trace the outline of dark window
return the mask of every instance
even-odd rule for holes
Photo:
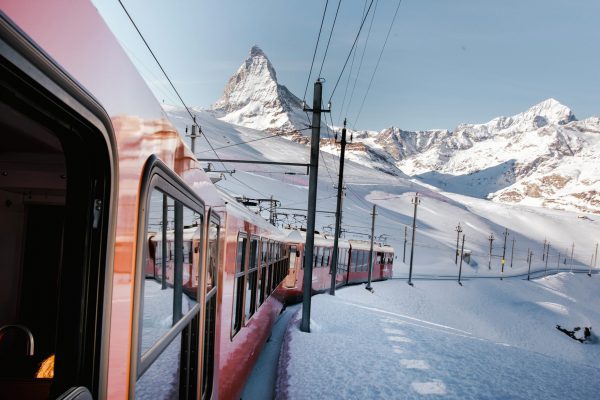
[[[245,234],[241,233],[238,237],[236,264],[236,271],[234,283],[234,297],[233,301],[234,309],[234,313],[232,321],[232,337],[241,329],[244,309],[244,286],[246,257],[247,239]]]
[[[267,288],[268,278],[267,274],[268,274],[267,262],[268,256],[268,243],[264,238],[261,242],[260,260],[261,258],[260,269],[260,278],[258,286],[259,296],[259,305],[263,303],[265,298],[268,296]]]
[[[248,271],[246,294],[246,305],[245,309],[247,321],[256,312],[257,294],[258,260],[259,253],[258,250],[258,239],[253,238],[250,242],[250,263]]]

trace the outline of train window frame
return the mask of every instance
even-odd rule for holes
[[[230,340],[232,340],[245,325],[244,321],[245,319],[245,292],[247,267],[248,265],[249,235],[244,231],[239,231],[237,237],[236,243],[235,262],[234,275],[233,277],[232,308],[230,330]],[[238,295],[236,291],[239,290],[238,285],[238,281],[241,277],[243,281],[241,285],[241,306],[239,326],[236,329],[237,323],[237,317]],[[245,241],[243,248],[241,271],[238,271],[238,253],[240,240]]]
[[[244,311],[245,315],[244,320],[244,325],[245,327],[258,310],[257,301],[257,290],[260,261],[260,250],[259,252],[260,237],[256,235],[250,235],[250,238],[248,242],[249,249],[248,250],[248,267],[246,273],[245,285]],[[247,285],[251,285],[251,274],[254,274],[254,283],[248,291]],[[256,245],[256,255],[252,254],[254,242]],[[256,261],[256,265],[253,266],[254,257]],[[250,300],[245,296],[250,295]],[[249,310],[245,309],[249,306]]]
[[[129,396],[134,399],[137,382],[174,340],[181,335],[188,345],[187,363],[194,362],[197,367],[201,361],[198,350],[199,340],[190,340],[185,338],[186,333],[191,336],[200,334],[200,322],[203,316],[203,300],[204,278],[197,286],[196,295],[197,303],[180,316],[170,329],[164,334],[148,349],[142,353],[141,344],[144,289],[145,270],[144,265],[148,257],[149,250],[146,244],[149,218],[150,200],[152,193],[157,190],[173,199],[174,203],[187,208],[198,214],[201,220],[201,235],[205,236],[205,213],[206,209],[204,201],[174,172],[155,155],[151,155],[148,159],[144,168],[140,193],[140,204],[138,216],[138,229],[136,249],[136,264],[133,303],[132,334],[130,362],[129,387]],[[194,378],[198,371],[186,368],[187,378],[185,387],[192,391],[197,390],[198,380]],[[204,270],[204,259],[200,256],[198,268],[200,272]],[[183,212],[181,212],[181,226],[183,235]],[[192,329],[191,334],[187,333],[188,326]],[[200,243],[204,242],[205,238],[201,236]],[[188,353],[195,354],[193,360]]]
[[[199,382],[201,386],[200,394],[200,398],[204,400],[210,399],[214,391],[215,363],[216,358],[215,353],[217,342],[216,330],[217,330],[216,320],[218,313],[219,268],[220,255],[221,221],[218,215],[211,210],[209,214],[208,222],[206,225],[207,232],[205,236],[206,248],[204,265],[206,266],[205,270],[204,283],[202,290],[204,290],[208,280],[207,274],[209,273],[210,264],[209,257],[210,250],[209,245],[211,224],[216,225],[216,244],[215,248],[216,258],[216,266],[215,275],[213,278],[213,286],[209,291],[205,293],[204,306],[204,315],[202,336],[201,373],[202,374]],[[213,328],[213,332],[207,332],[208,317],[212,317]],[[212,339],[211,347],[212,353],[208,354],[207,340]],[[208,310],[209,306],[214,306],[214,310]]]

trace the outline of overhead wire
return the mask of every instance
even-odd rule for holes
[[[372,74],[364,96],[363,96],[360,108],[356,118],[354,119],[353,129],[355,128],[358,121],[363,108],[364,104],[369,92],[382,57],[384,51],[390,35],[392,29],[396,19],[402,0],[399,0],[393,17],[389,28],[383,45],[381,50],[375,67]]]
[[[194,120],[194,116],[174,85],[155,54],[143,35],[122,1],[118,0],[119,3],[142,40],[161,70],[175,93],[191,118]],[[223,162],[210,141],[206,135],[202,135],[211,149],[214,153],[217,158],[221,163],[224,169],[227,169],[224,162]],[[265,194],[253,188],[244,182],[243,182],[236,177],[232,175],[232,178],[253,191],[262,195],[266,196]]]
[[[368,31],[365,40],[358,67],[355,77],[352,89],[350,93],[350,97],[346,109],[347,113],[350,109],[350,106],[354,97],[354,95],[362,67],[368,44],[372,28],[376,12],[378,4],[378,0],[376,0],[374,9],[371,18]]]
[[[252,139],[247,141],[239,142],[223,146],[217,147],[214,149],[217,150],[237,146],[245,144],[274,138],[278,137],[282,137],[284,135],[289,133],[293,133],[297,131],[301,131],[313,129],[310,127],[307,128],[299,129],[295,131],[285,132],[263,137],[262,138]],[[210,152],[213,150],[202,150],[204,151],[196,152],[196,154],[200,154],[208,152]]]
[[[303,97],[303,101],[305,101],[306,97],[307,90],[309,85],[313,67],[319,43],[323,25],[327,9],[328,4],[328,0],[326,0],[326,4],[325,5],[318,35],[314,51],[310,69]],[[310,119],[309,122],[310,124]]]
[[[365,16],[362,21],[349,53],[345,61],[342,69],[339,76],[338,77],[331,94],[329,101],[330,102],[334,95],[341,78],[344,72],[348,62],[353,50],[356,45],[356,44],[365,22],[368,16],[374,0],[371,0]]]
[[[336,24],[337,18],[342,0],[339,0],[333,22],[332,26],[328,40],[325,50],[323,58],[319,72],[318,77],[321,77],[322,70],[326,59],[332,36]]]

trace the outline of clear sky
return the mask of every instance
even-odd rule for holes
[[[571,108],[579,119],[600,115],[600,0],[403,0],[380,64],[358,120],[359,111],[397,4],[397,0],[374,0],[371,13],[375,12],[363,62],[354,85],[371,20],[369,15],[359,41],[351,78],[348,82],[349,63],[332,100],[333,119],[336,124],[341,116],[347,116],[351,128],[377,130],[392,126],[410,129],[454,128],[457,124],[485,122],[497,116],[516,114],[551,96]],[[207,107],[219,98],[227,81],[247,56],[251,45],[258,44],[275,66],[279,83],[285,85],[299,97],[303,96],[324,6],[325,0],[208,1],[204,0],[122,0],[188,105]],[[177,105],[176,99],[116,0],[93,0],[96,6],[161,101]],[[365,0],[342,0],[331,42],[321,76],[325,78],[324,97],[329,98],[356,35],[365,5]],[[315,64],[317,72],[320,67],[338,1],[330,0]],[[354,86],[354,93],[349,107],[341,105],[348,102]],[[312,95],[310,87],[306,102],[311,103]],[[311,86],[317,75],[313,72]]]

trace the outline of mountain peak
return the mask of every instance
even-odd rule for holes
[[[283,131],[294,131],[303,127],[304,116],[301,111],[301,101],[286,88],[278,83],[275,69],[264,52],[257,44],[251,47],[248,56],[225,86],[222,97],[211,108],[221,114],[221,119],[228,122],[260,130]]]
[[[257,45],[256,44],[252,46],[250,50],[250,57],[261,56],[267,58],[265,54],[261,48]]]
[[[529,110],[519,115],[526,115],[543,118],[547,124],[557,124],[562,125],[575,120],[575,116],[570,108],[562,104],[554,98],[549,98],[533,106]]]

